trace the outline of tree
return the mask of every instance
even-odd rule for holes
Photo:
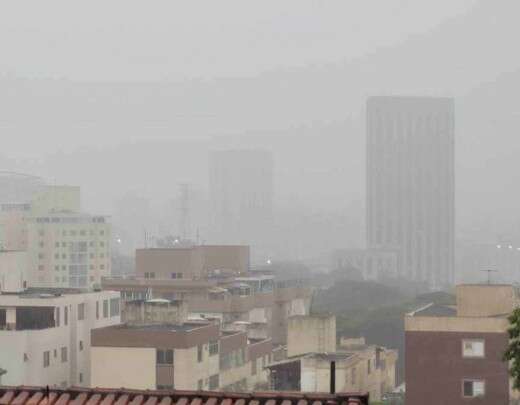
[[[516,389],[520,389],[520,308],[516,308],[508,318],[510,326],[508,330],[509,339],[509,343],[504,355],[504,361],[510,362],[509,371],[510,374],[513,379],[514,387]]]

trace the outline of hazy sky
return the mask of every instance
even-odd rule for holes
[[[315,1],[303,0],[282,1],[276,0],[251,1],[237,0],[203,1],[92,1],[84,2],[47,0],[43,1],[0,1],[0,8],[0,72],[27,77],[61,77],[92,80],[161,79],[180,80],[185,77],[209,77],[225,75],[249,75],[277,68],[334,62],[357,57],[403,40],[413,34],[427,31],[450,17],[466,12],[474,4],[474,0],[358,0]]]

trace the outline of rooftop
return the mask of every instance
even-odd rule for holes
[[[147,330],[150,331],[162,331],[181,332],[185,332],[208,326],[211,323],[207,322],[186,322],[182,324],[167,324],[163,323],[159,324],[139,325],[126,324],[114,325],[110,328],[119,329]]]
[[[60,389],[47,389],[43,387],[0,387],[0,405],[117,405],[269,405],[368,405],[368,395],[357,393],[341,393],[337,394],[315,393],[265,392],[241,393],[190,391],[165,391],[114,389],[100,389],[72,388],[64,390]]]

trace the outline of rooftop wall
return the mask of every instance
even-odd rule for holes
[[[482,317],[509,314],[513,309],[516,301],[514,288],[510,285],[474,285],[465,284],[456,286],[457,304],[457,316],[464,317]]]
[[[300,315],[289,318],[288,325],[287,354],[290,357],[313,352],[317,353],[336,352],[336,320],[335,316],[329,315],[312,315],[304,316]]]

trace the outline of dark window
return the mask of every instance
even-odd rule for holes
[[[219,385],[219,376],[218,374],[214,374],[216,375],[210,376],[209,381],[209,388],[210,390],[214,390],[218,389]]]
[[[103,300],[103,317],[106,318],[108,317],[109,309],[109,304],[108,300]]]
[[[66,307],[68,306],[64,307],[64,325],[67,326],[68,324],[68,307]]]
[[[56,307],[56,312],[55,317],[56,315],[55,323],[56,327],[59,327],[60,325],[60,308],[58,307]]]
[[[48,351],[44,351],[43,354],[43,367],[45,368],[49,367],[50,363],[50,352]]]
[[[209,355],[211,356],[219,353],[219,344],[218,340],[214,340],[209,342]]]
[[[157,364],[162,364],[173,365],[174,359],[174,353],[172,349],[157,349],[156,352],[156,360]]]
[[[79,305],[78,303],[78,320],[84,320],[85,318],[85,305],[84,303],[80,303]]]
[[[96,301],[96,319],[99,319],[99,301]]]
[[[198,362],[202,362],[203,360],[203,345],[198,345],[197,348],[197,360]]]
[[[114,299],[110,299],[110,316],[112,317],[121,315],[120,314],[120,299],[118,298],[112,298]]]
[[[61,350],[61,360],[62,364],[63,362],[67,362],[68,357],[67,354],[67,347],[62,347]]]
[[[79,351],[83,351],[83,342],[81,339],[79,342]]]

